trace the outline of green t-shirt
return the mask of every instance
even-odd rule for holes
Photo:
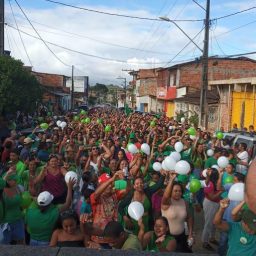
[[[58,206],[52,205],[50,205],[48,209],[44,212],[41,212],[39,208],[38,207],[34,208],[31,208],[27,209],[25,216],[25,222],[27,226],[29,232],[32,239],[40,241],[50,241],[51,237],[52,234],[59,216],[59,210]]]
[[[256,237],[255,235],[251,235],[245,232],[243,229],[241,222],[235,222],[233,223],[229,222],[228,241],[228,249],[227,256],[239,256],[243,255],[250,256],[255,256],[256,254]]]
[[[3,223],[13,223],[23,218],[21,207],[20,208],[21,200],[21,195],[19,194],[17,194],[11,197],[6,196],[5,192],[4,194],[3,192],[4,208],[4,213]]]
[[[205,164],[205,168],[210,168],[214,165],[217,165],[217,159],[213,158],[215,157],[210,157],[206,160]]]
[[[168,245],[169,241],[174,240],[174,239],[175,238],[170,235],[166,235],[165,239],[164,240],[159,246],[159,247],[157,246],[155,242],[157,239],[157,238],[154,232],[152,232],[150,243],[148,245],[146,250],[152,252],[158,252],[160,251],[159,248],[162,249],[160,248],[166,249]]]
[[[103,167],[102,170],[103,173],[106,173],[110,175],[111,173],[111,172],[110,168],[106,167]]]
[[[186,149],[186,150],[181,152],[181,159],[187,161],[187,162],[191,162],[191,160],[192,148],[190,148]]]
[[[140,242],[137,236],[133,235],[134,234],[129,234],[128,237],[123,245],[121,249],[124,250],[138,250],[138,251],[142,250]]]

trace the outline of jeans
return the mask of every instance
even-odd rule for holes
[[[210,238],[215,238],[215,227],[213,224],[213,220],[216,213],[219,207],[219,204],[215,202],[211,201],[206,198],[205,197],[203,202],[204,218],[204,226],[202,234],[202,242],[204,243],[208,243]]]
[[[220,235],[220,239],[219,243],[218,254],[221,256],[226,256],[228,247],[228,234],[225,232],[221,232]]]
[[[18,220],[12,223],[9,223],[8,226],[3,232],[4,239],[3,240],[3,244],[9,244],[13,241],[22,241],[25,237],[25,229],[24,222],[21,218],[21,220]]]
[[[30,242],[30,246],[48,246],[49,244],[49,242],[47,241],[42,241],[31,239]]]

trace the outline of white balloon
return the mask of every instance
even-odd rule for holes
[[[63,130],[67,125],[67,123],[65,122],[61,122],[60,126]]]
[[[183,144],[180,142],[176,142],[174,147],[177,152],[181,152],[183,149]]]
[[[208,149],[207,152],[207,156],[213,156],[214,155],[214,151],[212,149]]]
[[[217,162],[219,167],[222,168],[226,168],[229,163],[229,161],[227,157],[223,156],[222,156],[218,158]]]
[[[185,123],[185,118],[183,117],[182,116],[181,121],[182,124]]]
[[[244,200],[244,183],[237,183],[233,185],[232,185],[230,189],[228,194],[228,198],[233,201],[240,201]]]
[[[190,139],[195,140],[196,138],[196,136],[194,135],[190,135]]]
[[[176,163],[175,159],[169,156],[167,157],[166,157],[164,161],[165,165],[169,171],[174,171]]]
[[[188,162],[186,161],[182,160],[178,162],[177,162],[175,166],[175,172],[179,174],[184,175],[188,174],[190,170],[190,166]]]
[[[162,164],[159,162],[155,162],[153,165],[153,169],[158,172],[159,171],[162,169]]]
[[[150,155],[150,147],[147,143],[143,143],[141,146],[141,151],[147,155]]]
[[[202,172],[202,175],[205,179],[207,177],[207,173],[208,169],[204,169]]]
[[[181,160],[181,156],[180,153],[176,152],[171,152],[170,157],[171,157],[177,162]]]
[[[136,154],[138,151],[138,147],[137,149],[136,145],[132,144],[129,144],[128,147],[128,151],[133,154]]]
[[[128,213],[130,217],[137,221],[143,216],[144,212],[144,208],[142,204],[143,203],[141,203],[137,201],[133,201],[128,207]]]
[[[73,171],[68,171],[65,176],[65,182],[68,183],[70,179],[75,179],[77,183],[78,178],[77,174]]]
[[[173,128],[173,126],[169,126],[169,130],[172,130]]]
[[[166,171],[170,171],[169,170],[166,165],[165,163],[165,159],[162,163],[162,169]]]
[[[59,125],[60,127],[61,122],[59,119],[56,123],[58,127]]]
[[[217,170],[219,170],[220,167],[217,165],[212,165],[211,168],[213,168]]]

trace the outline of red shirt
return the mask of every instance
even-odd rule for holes
[[[211,201],[218,203],[220,200],[221,199],[220,196],[218,197],[214,200],[213,200],[209,198],[209,194],[214,194],[214,195],[218,193],[220,191],[215,191],[214,188],[214,186],[212,182],[210,181],[207,187],[204,188],[204,193],[206,198]]]

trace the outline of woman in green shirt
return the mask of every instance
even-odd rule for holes
[[[17,184],[18,178],[16,174],[9,176],[6,181],[8,185],[4,188],[3,193],[3,204],[4,214],[3,223],[5,224],[3,230],[4,239],[3,242],[5,244],[9,244],[13,241],[14,241],[18,244],[24,244],[25,232],[22,210],[20,204],[21,206],[21,193]]]
[[[154,231],[150,231],[146,233],[145,232],[145,228],[142,219],[138,220],[138,224],[140,228],[138,236],[144,250],[154,252],[172,252],[176,250],[176,242],[175,238],[170,235],[168,222],[166,218],[161,216],[162,217],[159,217],[155,220]]]

